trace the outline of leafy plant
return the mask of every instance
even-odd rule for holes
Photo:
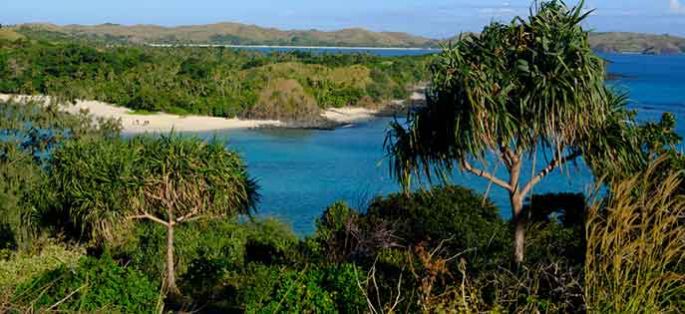
[[[125,268],[118,265],[110,258],[106,256],[99,259],[88,257],[83,259],[76,268],[64,266],[40,275],[29,282],[20,286],[15,293],[13,300],[14,304],[26,305],[26,309],[34,311],[104,311],[134,313],[155,313],[160,299],[158,287],[147,280],[144,275],[129,268]]]
[[[253,264],[248,267],[248,274],[242,280],[241,284],[237,287],[239,291],[239,298],[245,305],[245,313],[312,313],[316,312],[333,313],[341,312],[346,313],[357,313],[363,311],[366,307],[365,300],[357,285],[359,272],[353,265],[342,265],[338,267],[319,268],[312,266],[307,266],[300,270],[269,266],[262,266]]]

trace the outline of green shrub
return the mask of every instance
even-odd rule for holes
[[[577,268],[581,268],[585,258],[585,214],[587,210],[586,197],[582,194],[559,193],[561,194],[554,194],[534,195],[524,208],[527,214],[529,221],[527,233],[528,237],[526,245],[528,252],[526,264],[530,265],[551,264],[564,261]]]
[[[365,219],[390,221],[395,237],[404,240],[405,245],[416,245],[425,242],[434,247],[444,241],[444,247],[451,255],[464,252],[466,257],[470,257],[469,265],[475,269],[486,264],[497,265],[501,259],[508,257],[508,244],[506,224],[499,216],[499,209],[482,196],[466,188],[454,186],[447,186],[425,191],[420,191],[409,195],[401,194],[394,194],[384,198],[377,199],[370,205]]]
[[[499,210],[486,199],[470,190],[459,187],[448,186],[427,191],[419,191],[409,195],[395,194],[374,200],[365,213],[358,213],[342,202],[329,206],[318,221],[315,235],[305,240],[305,246],[310,253],[310,262],[322,257],[323,265],[336,265],[353,262],[373,270],[373,280],[364,278],[366,293],[372,297],[373,306],[380,308],[393,305],[385,302],[395,302],[398,293],[404,298],[423,294],[427,303],[439,294],[450,292],[456,282],[454,275],[459,273],[459,259],[465,259],[470,274],[481,274],[496,270],[508,261],[510,256],[506,222],[499,217]],[[411,312],[421,310],[417,302],[406,302],[401,305],[401,309]]]
[[[85,253],[83,249],[79,248],[68,248],[61,244],[56,244],[53,240],[43,244],[34,243],[31,251],[8,251],[7,255],[0,258],[0,291],[5,292],[12,292],[19,285],[21,285],[38,275],[62,267],[74,267]]]
[[[289,262],[297,258],[299,254],[296,251],[298,239],[290,227],[274,219],[267,219],[263,220],[257,220],[243,225],[247,233],[245,248],[245,262],[259,262],[268,264]]]
[[[91,257],[84,258],[76,268],[63,266],[51,271],[41,274],[29,282],[21,285],[17,290],[13,299],[14,304],[26,305],[28,309],[36,311],[52,310],[82,312],[101,311],[127,313],[156,313],[160,299],[159,287],[151,282],[142,274],[129,267],[121,267],[107,255],[99,259]]]
[[[346,263],[339,265],[330,267],[326,269],[323,284],[330,293],[332,298],[337,305],[338,310],[342,313],[361,313],[368,309],[366,299],[359,287],[360,282],[364,280],[362,277],[364,273],[360,268],[352,264]]]
[[[221,260],[226,266],[234,269],[240,267],[243,261],[246,232],[235,220],[224,221],[220,220],[204,220],[179,226],[175,233],[175,246],[176,268],[178,277],[182,279],[195,260]],[[132,266],[151,276],[161,276],[165,268],[166,240],[166,228],[154,224],[146,223],[137,226],[131,240],[122,247],[114,249],[117,256],[130,258]]]
[[[246,313],[338,313],[360,313],[366,309],[366,301],[358,286],[358,274],[362,272],[350,263],[334,267],[320,268],[311,265],[300,270],[296,270],[283,267],[267,266],[255,264],[250,264],[237,286],[238,298]]]
[[[187,293],[199,303],[214,302],[225,296],[225,289],[224,285],[226,278],[239,271],[250,261],[266,263],[283,263],[295,258],[297,239],[289,228],[275,219],[240,222],[236,219],[203,219],[179,226],[175,232],[176,248],[175,252],[177,272],[182,290]],[[165,229],[155,224],[140,224],[134,231],[128,240],[116,247],[111,248],[118,258],[129,260],[131,266],[143,272],[152,278],[156,278],[163,273],[165,265],[166,243]]]

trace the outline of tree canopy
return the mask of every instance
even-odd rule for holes
[[[147,221],[163,225],[167,230],[167,285],[172,293],[176,293],[173,250],[174,242],[173,233],[175,226],[202,217],[227,217],[239,214],[249,214],[258,199],[256,183],[248,177],[245,166],[238,155],[226,149],[222,143],[214,142],[208,144],[201,141],[171,135],[158,138],[142,137],[129,140],[115,139],[108,141],[72,141],[54,153],[50,170],[50,183],[55,194],[54,217],[61,217],[65,223],[65,228],[73,230],[96,242],[112,241],[129,231],[134,222]]]
[[[485,178],[508,191],[511,197],[513,218],[517,225],[517,260],[523,259],[523,202],[534,186],[552,171],[581,156],[586,149],[586,140],[594,134],[623,103],[613,101],[612,93],[604,84],[605,72],[604,61],[593,52],[588,41],[588,32],[580,25],[591,12],[583,12],[583,3],[570,9],[562,1],[547,1],[534,8],[529,19],[516,18],[509,24],[494,23],[486,27],[482,33],[469,35],[444,51],[431,66],[432,88],[428,93],[428,105],[409,115],[408,127],[398,122],[393,123],[386,142],[394,175],[408,188],[413,175],[426,175],[429,180],[437,173],[441,178],[456,167]],[[520,182],[522,159],[535,156],[539,150],[551,153],[545,165],[527,182]],[[497,156],[496,163],[503,164],[511,176],[507,179],[499,178],[487,169],[479,169],[471,163],[475,159],[487,165],[486,156]]]

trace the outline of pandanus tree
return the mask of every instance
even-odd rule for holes
[[[411,186],[411,178],[424,176],[430,181],[436,177],[443,178],[457,168],[484,178],[507,191],[510,198],[514,231],[514,256],[517,263],[524,261],[525,229],[524,202],[536,185],[552,172],[582,156],[586,150],[584,140],[595,137],[593,133],[611,115],[617,102],[604,83],[605,74],[604,61],[592,51],[588,42],[588,32],[580,25],[589,14],[583,11],[583,3],[571,9],[559,0],[542,3],[533,9],[529,18],[516,18],[509,24],[492,23],[478,35],[465,36],[456,44],[445,49],[431,65],[432,87],[427,93],[428,105],[410,114],[406,123],[392,122],[386,141],[386,148],[391,158],[392,173],[408,190]],[[547,152],[544,162],[525,183],[522,178],[523,161],[536,155],[543,150]],[[490,165],[504,165],[509,178],[500,178]],[[488,156],[496,156],[494,164]]]
[[[185,139],[174,136],[155,138],[135,138],[130,140],[86,141],[74,141],[55,152],[51,169],[51,182],[59,205],[56,217],[65,217],[74,231],[98,243],[111,242],[136,223],[145,221],[163,226],[167,236],[165,263],[166,267],[165,284],[169,295],[179,295],[176,283],[174,248],[174,231],[179,225],[201,218],[219,218],[239,214],[249,214],[257,200],[256,185],[248,176],[244,165],[238,155],[228,150],[219,142],[205,143],[196,139]]]

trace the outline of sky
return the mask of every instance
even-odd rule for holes
[[[463,32],[481,30],[483,26],[492,21],[510,21],[515,15],[527,15],[533,0],[214,0],[0,0],[4,3],[0,9],[0,24],[15,24],[33,22],[46,22],[58,24],[99,24],[103,23],[134,24],[155,24],[168,26],[202,24],[230,21],[284,29],[310,29],[331,30],[353,27],[361,27],[376,31],[398,31],[436,38],[444,38]],[[586,0],[586,7],[596,9],[585,26],[597,31],[628,31],[671,34],[685,36],[685,0]],[[568,4],[575,4],[579,0],[567,0]]]

